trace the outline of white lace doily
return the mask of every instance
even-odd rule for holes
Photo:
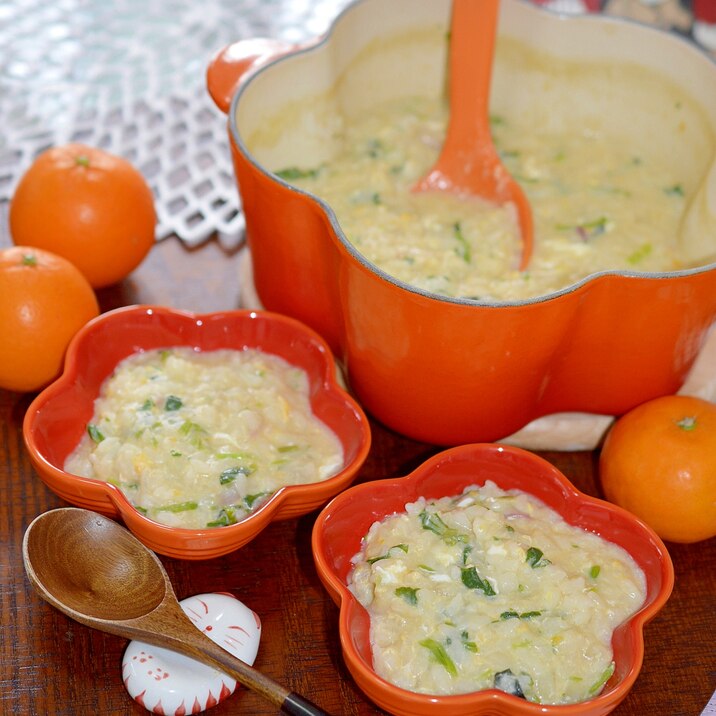
[[[274,37],[296,42],[322,34],[347,0],[55,0],[0,0],[0,205],[5,209],[18,181],[37,154],[50,146],[78,140],[128,158],[147,178],[155,194],[158,217],[157,239],[175,234],[189,245],[199,245],[216,231],[223,246],[236,247],[243,237],[243,221],[229,153],[225,117],[215,108],[205,88],[205,72],[211,56],[224,45],[243,38]]]

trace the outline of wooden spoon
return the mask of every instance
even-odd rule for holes
[[[416,184],[415,191],[445,191],[477,195],[497,204],[512,203],[516,208],[522,240],[521,270],[525,270],[532,254],[533,228],[531,207],[521,187],[511,176],[501,162],[492,140],[489,121],[489,102],[492,68],[499,13],[499,0],[453,0],[452,9],[449,67],[450,113],[446,137],[439,158],[431,171]]]
[[[196,628],[185,614],[177,600],[167,574],[158,558],[128,531],[115,522],[94,512],[76,508],[61,508],[41,514],[28,526],[23,539],[23,561],[30,581],[43,599],[76,621],[102,631],[173,650],[221,670],[280,708],[282,712],[299,716],[327,716],[325,712],[299,695],[281,686],[221,648]]]

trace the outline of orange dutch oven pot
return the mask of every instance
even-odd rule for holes
[[[340,82],[352,58],[391,35],[423,25],[448,27],[449,3],[444,0],[360,0],[343,11],[323,38],[301,47],[273,40],[247,40],[225,48],[214,57],[207,71],[208,88],[217,105],[228,114],[230,146],[243,207],[256,291],[264,307],[299,319],[321,333],[346,369],[350,387],[366,409],[389,428],[418,440],[446,445],[503,439],[539,416],[572,411],[618,415],[649,399],[678,391],[716,316],[716,178],[713,135],[702,152],[701,186],[691,202],[700,213],[694,234],[704,256],[699,267],[666,273],[644,274],[617,272],[595,274],[559,292],[531,300],[492,304],[436,296],[395,280],[366,260],[345,237],[331,208],[323,201],[284,182],[271,171],[294,164],[296,131],[290,124],[290,107]],[[716,135],[716,65],[687,41],[652,28],[600,16],[565,18],[516,0],[505,0],[501,10],[500,31],[566,55],[634,59],[685,83],[685,91],[700,90],[709,129]],[[252,137],[281,113],[285,106],[287,142],[273,138],[283,159],[251,149]],[[444,56],[427,57],[419,42],[416,48],[393,52],[426,62],[419,72],[429,75],[444,65]],[[396,82],[407,81],[406,68],[396,71]],[[377,89],[383,77],[374,76]]]

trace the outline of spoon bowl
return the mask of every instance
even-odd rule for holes
[[[77,508],[61,508],[38,515],[29,525],[23,538],[23,560],[28,578],[41,597],[64,614],[85,625],[113,634],[173,650],[221,670],[276,705],[284,713],[307,716],[318,716],[326,713],[302,697],[281,686],[221,648],[197,629],[181,609],[168,576],[158,557],[119,524],[97,513]]]
[[[522,248],[519,269],[525,271],[531,257],[533,245],[533,219],[530,205],[521,187],[509,173],[502,163],[493,142],[489,122],[489,97],[499,12],[499,0],[453,0],[450,30],[449,82],[450,86],[450,114],[446,136],[438,159],[433,167],[414,187],[415,191],[448,191],[460,194],[478,196],[497,205],[512,204],[516,212],[521,236]]]

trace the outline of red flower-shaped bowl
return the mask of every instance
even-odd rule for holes
[[[625,510],[580,492],[553,466],[539,457],[522,449],[492,444],[471,444],[447,450],[431,458],[406,477],[371,482],[354,486],[332,500],[319,514],[313,530],[313,551],[318,574],[334,601],[340,606],[339,629],[344,659],[358,686],[378,705],[390,713],[402,716],[524,716],[540,714],[555,716],[599,716],[611,712],[625,697],[638,675],[644,655],[643,627],[663,606],[671,593],[674,578],[673,565],[664,544],[650,528]],[[583,702],[567,705],[547,705],[530,702],[494,689],[451,696],[418,694],[395,686],[378,676],[373,668],[368,613],[347,588],[347,579],[352,567],[352,559],[361,548],[361,540],[373,523],[404,509],[405,504],[421,497],[432,499],[459,494],[469,485],[481,485],[489,479],[503,489],[520,489],[536,497],[556,511],[569,523],[594,533],[626,550],[645,573],[647,594],[644,604],[634,615],[615,630],[612,640],[615,671],[600,694]]]
[[[176,558],[199,560],[220,556],[243,546],[272,521],[296,517],[318,508],[352,482],[368,454],[371,439],[369,424],[361,408],[336,382],[334,360],[328,347],[318,335],[296,320],[265,312],[231,311],[200,315],[159,307],[133,306],[108,312],[91,321],[79,331],[68,348],[63,374],[35,398],[25,416],[23,427],[24,440],[34,467],[47,486],[68,502],[122,520],[139,539],[156,552]],[[120,490],[107,482],[71,475],[63,469],[66,458],[79,442],[93,414],[94,404],[104,380],[111,375],[118,363],[129,355],[146,350],[187,345],[202,350],[255,348],[280,357],[307,372],[312,410],[338,437],[343,447],[344,461],[342,469],[332,477],[318,483],[282,487],[250,516],[234,525],[196,530],[172,527],[149,520],[133,507]]]

